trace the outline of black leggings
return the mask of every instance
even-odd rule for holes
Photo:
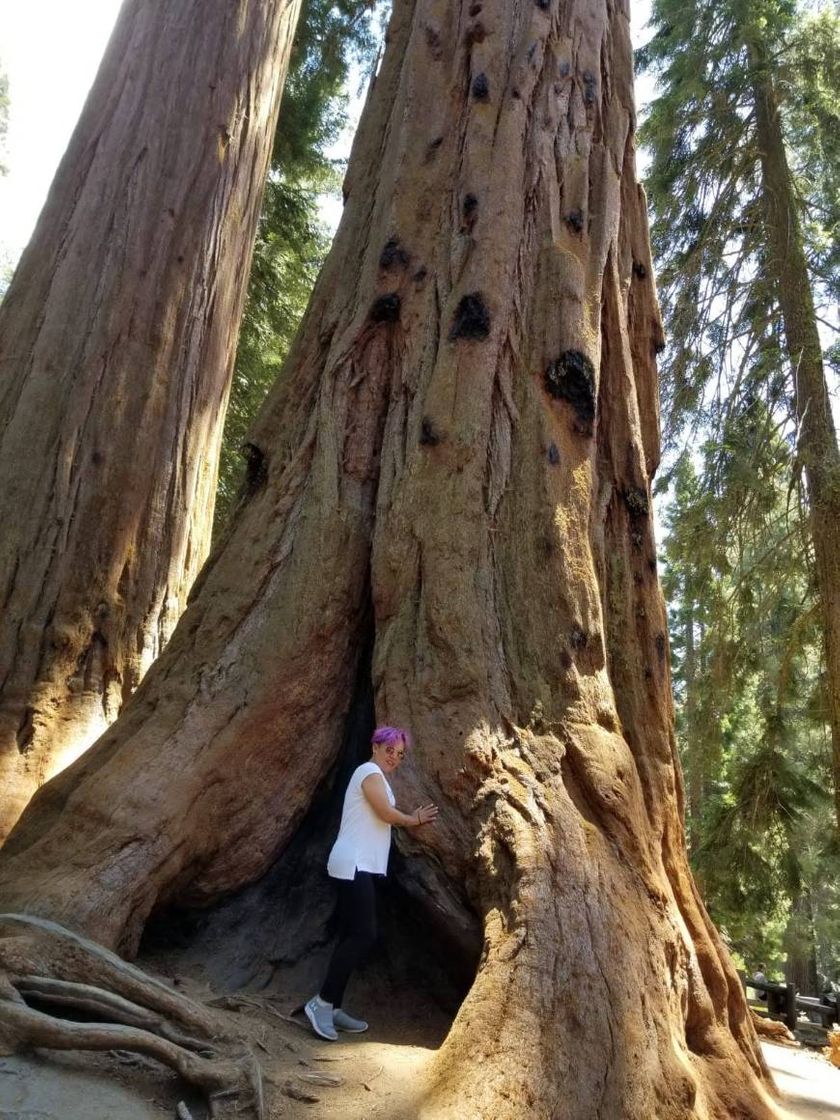
[[[339,896],[339,940],[333,952],[324,982],[320,991],[321,998],[336,1008],[341,1008],[346,984],[351,974],[371,948],[376,937],[375,888],[373,874],[356,870],[354,880],[338,880]]]

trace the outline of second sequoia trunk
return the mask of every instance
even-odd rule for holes
[[[38,786],[85,750],[114,719],[171,633],[209,547],[221,432],[262,191],[300,0],[253,0],[249,3],[127,0],[33,236],[0,310],[0,843]]]
[[[684,852],[681,779],[674,746],[665,616],[656,572],[649,485],[659,457],[655,353],[663,341],[651,271],[644,198],[635,178],[632,64],[627,7],[613,4],[397,0],[382,64],[360,126],[347,178],[345,215],[283,376],[252,432],[250,490],[167,649],[120,720],[84,758],[40,792],[11,837],[0,863],[1,902],[55,918],[130,953],[151,913],[170,899],[203,904],[260,875],[287,847],[322,781],[335,766],[367,636],[373,631],[371,682],[377,718],[411,727],[417,748],[396,781],[402,800],[437,800],[440,821],[403,845],[407,888],[456,944],[480,920],[485,940],[477,974],[436,1063],[428,1115],[509,1118],[770,1118],[764,1070],[737,976],[696,894]]]

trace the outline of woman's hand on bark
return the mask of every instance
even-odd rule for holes
[[[416,809],[414,814],[416,823],[419,826],[433,822],[437,816],[439,811],[436,805],[432,804],[427,804]]]

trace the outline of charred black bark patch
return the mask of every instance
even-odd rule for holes
[[[453,341],[460,338],[478,340],[483,340],[488,337],[490,330],[490,315],[482,294],[477,291],[463,296],[457,307],[448,338]]]
[[[581,426],[582,434],[592,435],[592,425],[595,415],[595,377],[593,364],[589,358],[579,350],[567,350],[560,357],[549,365],[544,374],[545,389],[554,399],[563,400],[571,405]]]
[[[585,104],[593,104],[595,100],[597,83],[595,75],[590,70],[585,70],[582,75],[584,98]]]
[[[472,94],[475,99],[481,101],[487,101],[489,97],[490,87],[486,74],[482,72],[475,77],[472,83]]]
[[[567,213],[564,219],[566,223],[575,233],[579,233],[583,230],[584,220],[582,211],[578,208],[572,210]]]
[[[468,48],[477,43],[482,43],[485,39],[487,35],[486,29],[481,21],[477,21],[467,29],[466,36],[466,41]]]
[[[246,466],[245,490],[248,495],[252,495],[266,483],[268,475],[268,468],[265,454],[258,446],[252,443],[243,444],[242,452]]]
[[[437,432],[432,421],[428,416],[423,416],[421,423],[421,428],[419,440],[420,445],[433,447],[439,445],[441,438]]]
[[[630,487],[624,491],[623,496],[624,502],[632,519],[640,519],[647,516],[649,509],[649,503],[647,493],[645,489],[641,487]]]
[[[548,462],[553,466],[559,465],[560,459],[560,455],[556,445],[553,441],[548,444],[547,453]]]
[[[657,655],[661,664],[665,660],[667,645],[665,633],[659,633],[656,637],[655,642]]]
[[[422,284],[428,275],[428,271],[425,266],[421,266],[414,274],[412,278],[418,285]]]
[[[443,49],[439,32],[433,27],[428,24],[425,28],[425,37],[427,46],[433,59],[437,61],[441,59],[443,55]]]
[[[371,306],[370,319],[377,323],[392,323],[399,320],[401,305],[400,295],[393,292],[378,297]]]
[[[400,269],[404,269],[408,266],[410,259],[408,252],[401,246],[398,238],[394,237],[389,239],[383,248],[379,258],[379,265],[381,269],[388,270],[396,268]]]
[[[575,650],[580,651],[586,648],[588,640],[586,632],[576,623],[571,629],[570,638],[571,647]]]
[[[647,277],[647,271],[646,266],[642,263],[634,260],[632,268],[633,273],[636,278],[643,280]]]
[[[657,356],[663,353],[666,348],[666,342],[663,336],[658,336],[653,338],[653,353]]]
[[[546,12],[550,7],[550,0],[536,0],[537,7]]]
[[[475,194],[468,193],[464,196],[462,208],[462,228],[470,231],[474,227],[478,214],[478,200]]]
[[[469,13],[470,17],[474,17],[480,14],[482,10],[482,4],[478,3],[475,3],[470,6]]]

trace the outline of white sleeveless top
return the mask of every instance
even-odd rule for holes
[[[352,774],[345,795],[339,833],[330,853],[327,866],[328,874],[332,877],[345,880],[352,880],[357,870],[386,875],[391,837],[391,826],[380,818],[369,803],[362,789],[362,783],[369,775],[380,775],[384,782],[390,806],[395,806],[395,799],[390,786],[382,771],[376,763],[369,761],[359,766]]]

